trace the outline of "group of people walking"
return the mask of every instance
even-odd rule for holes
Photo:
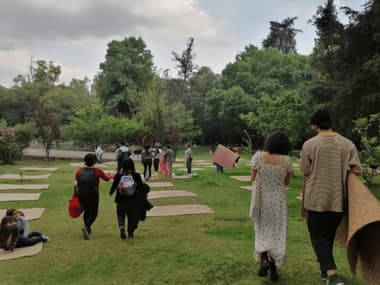
[[[336,231],[347,208],[347,197],[346,180],[349,173],[360,174],[361,166],[357,150],[354,144],[348,139],[333,131],[331,117],[327,111],[321,109],[313,113],[309,121],[310,126],[317,134],[302,145],[300,168],[304,176],[303,203],[310,240],[319,264],[321,278],[324,284],[335,285],[343,285],[337,274],[337,267],[334,260],[333,247]],[[282,132],[273,132],[267,136],[264,146],[264,150],[255,153],[251,161],[251,180],[255,182],[255,189],[252,193],[250,209],[250,215],[253,219],[255,236],[254,247],[254,257],[261,264],[257,275],[264,277],[269,275],[271,280],[275,283],[279,278],[277,267],[282,265],[286,260],[286,245],[288,217],[287,197],[285,187],[290,181],[293,171],[292,161],[288,155],[290,148],[289,138]]]

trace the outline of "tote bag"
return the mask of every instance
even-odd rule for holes
[[[80,216],[83,210],[81,205],[77,196],[73,196],[69,201],[68,205],[68,209],[70,217],[72,218],[76,218]]]

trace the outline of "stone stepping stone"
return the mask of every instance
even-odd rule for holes
[[[198,171],[206,170],[207,169],[201,168],[192,167],[191,170]],[[179,169],[178,170],[186,171],[188,169],[186,168],[181,168]]]
[[[173,168],[183,168],[186,166],[183,164],[173,164]]]
[[[237,180],[243,182],[247,182],[251,181],[251,177],[249,176],[229,176],[229,177]]]
[[[1,176],[0,174],[0,179],[18,180],[27,180],[42,179],[46,179],[50,177],[51,175],[52,174],[34,175],[22,175],[22,176],[19,174],[2,174]]]
[[[44,190],[48,189],[49,185],[50,184],[0,184],[0,190]]]
[[[23,209],[17,209],[21,211],[25,214],[25,218],[29,221],[41,218],[44,212],[45,208],[27,208]],[[0,209],[0,216],[2,217],[6,215],[6,209]]]
[[[20,170],[25,171],[55,171],[59,169],[58,167],[23,167],[21,168],[20,169]]]
[[[42,251],[43,245],[43,244],[44,243],[40,242],[32,246],[17,248],[12,252],[1,250],[0,251],[0,261],[2,261],[14,259],[24,257],[32,256],[37,254]]]
[[[165,190],[161,191],[150,191],[148,194],[148,199],[157,199],[166,198],[185,197],[192,197],[197,196],[197,194],[192,192],[181,190]]]
[[[240,188],[245,190],[252,191],[254,188],[255,190],[255,185],[251,185],[247,186],[240,186]]]
[[[173,174],[172,179],[190,179],[194,176],[182,175],[178,175],[174,176]]]
[[[300,165],[297,163],[293,163],[294,168],[295,167],[299,167]]]
[[[196,162],[192,164],[195,164],[203,166],[212,166],[214,165],[210,162]]]
[[[40,198],[41,193],[0,193],[0,200],[1,202],[10,201],[32,201],[39,200]]]
[[[199,160],[194,160],[191,162],[196,163],[198,163],[206,162],[210,163],[206,160],[197,159]]]
[[[77,168],[84,167],[86,166],[82,163],[69,163],[70,166],[79,167]],[[103,163],[101,164],[95,164],[95,166],[93,167],[100,168],[105,168],[110,167],[110,166]]]
[[[149,211],[147,212],[147,216],[151,217],[172,216],[188,215],[203,214],[212,214],[213,210],[207,206],[206,205],[194,204],[183,204],[181,205],[175,205],[155,206]]]
[[[246,190],[251,191],[255,189],[256,189],[256,185],[251,185],[247,186],[240,186],[240,188]],[[286,191],[287,190],[291,189],[289,187],[285,187]]]
[[[150,187],[170,187],[175,186],[170,182],[151,182],[147,183]]]

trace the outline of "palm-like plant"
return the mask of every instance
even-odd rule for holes
[[[302,30],[293,28],[294,22],[298,17],[291,17],[293,18],[288,17],[280,23],[275,21],[270,21],[270,32],[267,38],[263,40],[262,44],[264,49],[269,49],[267,48],[273,47],[278,49],[284,53],[297,53],[296,48],[296,42],[295,37],[298,32],[302,32]]]

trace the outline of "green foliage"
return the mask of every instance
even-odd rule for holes
[[[60,119],[57,113],[55,113],[53,109],[49,106],[41,99],[37,107],[35,114],[34,120],[36,127],[36,134],[41,140],[45,150],[46,156],[47,161],[50,159],[49,154],[52,147],[53,142],[57,142],[60,138]]]
[[[32,123],[27,123],[25,124],[18,124],[14,127],[15,131],[16,140],[22,149],[28,147],[30,143],[36,134],[36,126]]]
[[[361,161],[363,162],[363,177],[368,184],[370,184],[374,176],[376,176],[377,168],[380,168],[380,113],[372,114],[367,117],[360,118],[354,121],[355,126],[354,131],[359,134],[361,139],[361,143],[363,148],[360,152]]]
[[[272,48],[270,47],[279,49],[282,53],[296,53],[296,41],[295,37],[298,32],[302,32],[302,30],[296,29],[294,27],[294,22],[298,17],[291,17],[293,18],[288,17],[280,23],[275,21],[270,21],[270,33],[267,38],[263,40],[263,48],[265,49]]]
[[[17,136],[14,128],[0,128],[0,161],[1,159],[4,164],[10,164],[14,163],[15,160],[20,159],[22,155],[22,151],[24,147],[23,141],[20,140],[20,137]]]
[[[53,61],[47,62],[44,60],[39,60],[32,62],[31,69],[31,77],[33,82],[46,82],[51,84],[55,84],[58,80],[61,73],[61,67],[58,65],[54,65]]]
[[[276,49],[272,48],[264,51],[258,49],[253,46],[248,46],[245,51],[237,56],[237,60],[233,64],[229,64],[223,72],[222,81],[223,88],[230,88],[234,86],[240,86],[250,99],[249,101],[240,99],[242,108],[237,112],[228,114],[227,119],[233,122],[234,115],[236,116],[261,136],[276,129],[281,129],[287,132],[291,140],[296,144],[304,139],[307,134],[307,119],[315,105],[310,94],[310,89],[312,85],[312,74],[308,57],[295,54],[285,54]],[[214,99],[210,104],[216,110],[222,110],[223,106],[214,101],[221,101],[213,95]],[[215,112],[210,116],[221,118]],[[242,133],[238,135],[242,138]]]
[[[94,103],[76,110],[75,116],[70,123],[62,128],[62,136],[66,139],[71,140],[80,145],[91,146],[95,144],[108,145],[114,144],[118,142],[137,142],[142,135],[147,131],[146,127],[141,123],[133,119],[113,117],[105,114],[102,105],[99,103]]]
[[[105,62],[100,64],[101,71],[96,81],[97,87],[97,93],[103,101],[110,112],[114,114],[119,114],[129,116],[135,114],[137,104],[140,99],[141,92],[145,91],[148,83],[153,77],[153,57],[150,51],[146,47],[144,41],[140,38],[130,37],[120,41],[113,40],[108,45],[107,53]]]
[[[174,58],[173,60],[177,62],[178,74],[184,81],[188,81],[187,80],[191,75],[195,66],[194,65],[193,61],[195,57],[195,53],[194,55],[193,50],[194,38],[190,37],[188,40],[186,49],[183,51],[181,55],[177,54],[176,52],[172,52],[172,54]]]

